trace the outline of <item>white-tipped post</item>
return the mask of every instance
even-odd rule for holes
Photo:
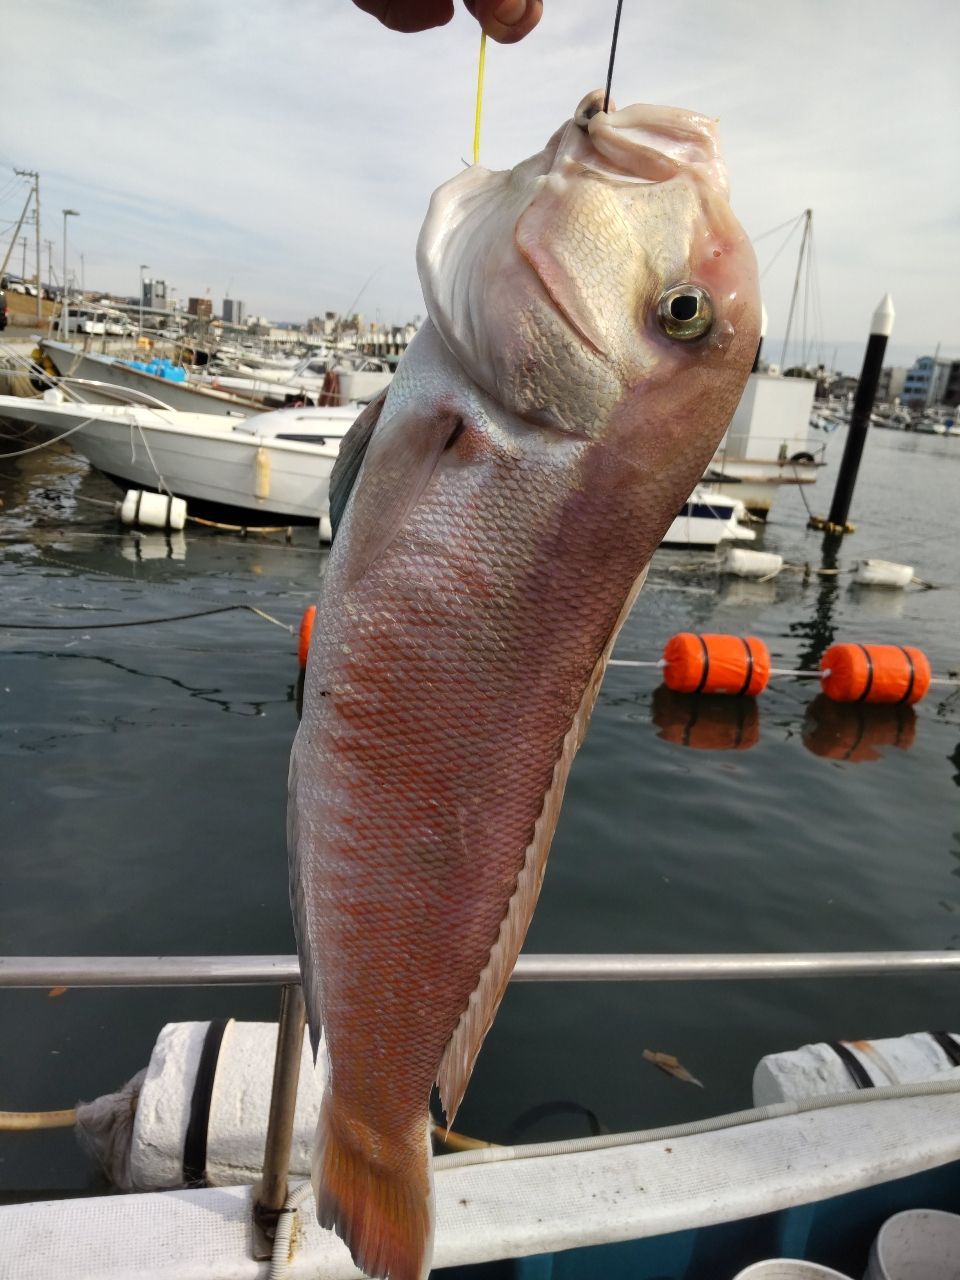
[[[895,317],[895,311],[891,295],[886,293],[873,314],[870,331],[871,335],[876,335],[888,338],[891,334]]]

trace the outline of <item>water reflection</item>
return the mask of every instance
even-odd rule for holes
[[[825,535],[822,546],[822,569],[828,571],[819,578],[813,614],[811,619],[789,623],[789,632],[806,642],[798,656],[798,667],[802,670],[816,670],[823,655],[837,637],[834,615],[840,592],[840,577],[837,560],[842,539],[831,535]]]
[[[652,718],[661,740],[699,750],[748,750],[759,742],[759,715],[756,698],[676,693],[662,684],[653,693],[651,705]]]
[[[916,734],[917,718],[912,707],[899,705],[844,703],[833,702],[823,694],[818,694],[806,709],[802,729],[802,741],[810,752],[823,758],[859,763],[883,759],[884,748],[895,747],[907,751],[913,746]]]
[[[123,558],[134,563],[160,559],[182,561],[186,560],[187,544],[183,531],[172,531],[168,533],[155,533],[131,534],[123,537],[120,546],[120,553]]]
[[[902,589],[872,586],[864,586],[853,583],[849,588],[850,599],[860,613],[872,619],[900,619],[905,612],[906,591]]]
[[[752,606],[773,604],[777,600],[778,588],[775,580],[764,581],[755,579],[747,579],[728,576],[721,580],[721,585],[718,593],[720,602],[725,605],[743,605]]]

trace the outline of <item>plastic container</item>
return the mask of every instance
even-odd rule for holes
[[[960,1216],[945,1211],[913,1209],[898,1213],[886,1221],[877,1236],[872,1247],[864,1280],[958,1280],[960,1276]]]
[[[186,518],[186,503],[183,499],[140,490],[128,490],[122,502],[117,504],[117,511],[121,522],[125,524],[176,530],[183,530]]]
[[[849,1276],[817,1263],[793,1259],[772,1259],[753,1264],[737,1274],[734,1280],[852,1280]]]
[[[909,585],[915,576],[913,566],[876,559],[869,559],[858,562],[853,581],[859,585],[888,587],[902,589]]]
[[[779,573],[783,566],[783,558],[780,554],[757,551],[731,546],[727,551],[723,566],[723,573],[745,578],[762,578],[771,577]]]

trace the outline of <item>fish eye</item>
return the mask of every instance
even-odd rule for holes
[[[709,295],[701,288],[692,284],[682,284],[665,291],[661,296],[657,306],[657,318],[660,328],[668,337],[683,341],[690,341],[703,337],[711,328],[713,321],[713,307]]]

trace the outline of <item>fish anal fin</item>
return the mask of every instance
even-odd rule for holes
[[[358,478],[369,443],[380,416],[387,393],[385,388],[377,397],[365,406],[343,438],[331,474],[329,486],[329,513],[333,539],[336,534],[349,498]]]
[[[347,1246],[357,1267],[368,1276],[397,1280],[426,1280],[431,1265],[434,1224],[434,1212],[430,1168],[430,1148],[426,1115],[417,1151],[395,1152],[400,1157],[391,1165],[369,1156],[328,1093],[321,1107],[312,1167],[312,1179],[319,1225],[334,1230]]]
[[[463,429],[463,418],[454,407],[440,403],[426,406],[406,407],[382,416],[370,436],[349,507],[343,516],[349,525],[349,543],[346,553],[346,577],[349,584],[355,584],[394,539],[432,478],[441,454]]]
[[[583,693],[579,707],[565,736],[521,871],[487,963],[445,1048],[438,1073],[437,1084],[448,1127],[452,1124],[461,1103],[482,1043],[491,1026],[515,965],[538,900],[550,847],[559,816],[563,796],[573,759],[585,736],[607,663],[618,633],[630,612],[648,572],[645,566],[632,587]]]

